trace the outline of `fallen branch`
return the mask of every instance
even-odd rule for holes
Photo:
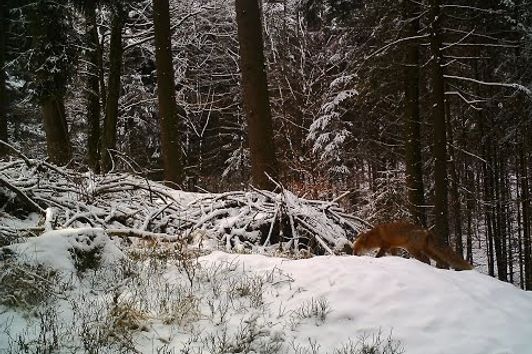
[[[34,211],[43,214],[45,213],[45,210],[41,207],[32,199],[21,190],[9,182],[5,179],[1,177],[0,178],[0,184],[15,193],[23,203],[25,205],[32,211]]]

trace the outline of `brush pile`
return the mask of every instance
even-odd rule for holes
[[[190,193],[174,190],[163,185],[135,175],[114,172],[103,176],[79,172],[69,169],[55,166],[45,161],[26,158],[20,153],[21,159],[0,162],[0,246],[12,243],[19,238],[37,236],[46,231],[70,228],[102,228],[108,235],[126,238],[133,237],[169,242],[184,240],[189,241],[197,235],[218,240],[221,246],[228,250],[253,251],[278,248],[282,251],[307,251],[312,254],[337,254],[348,250],[352,238],[365,225],[364,221],[345,212],[337,203],[347,192],[330,202],[300,198],[287,190],[280,188],[278,193],[254,189],[217,194],[207,193]]]

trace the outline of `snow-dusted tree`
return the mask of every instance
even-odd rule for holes
[[[444,63],[441,50],[443,41],[441,36],[442,26],[442,14],[440,10],[441,3],[440,0],[431,0],[429,9],[430,51],[432,110],[431,114],[433,129],[432,153],[434,158],[434,170],[433,174],[434,184],[434,209],[435,233],[443,244],[448,244],[449,223],[448,216],[448,190],[447,167],[447,130],[445,108],[445,100]]]
[[[405,137],[405,159],[406,181],[408,191],[409,207],[412,218],[418,223],[425,225],[426,219],[424,207],[423,162],[421,152],[422,148],[421,143],[421,120],[419,98],[420,91],[419,87],[420,83],[420,66],[418,41],[414,39],[419,35],[420,25],[420,7],[416,1],[408,0],[403,0],[403,19],[405,28],[404,32],[405,38],[411,38],[411,43],[407,43],[405,50],[404,77],[404,109],[405,119],[404,123]]]
[[[123,28],[127,15],[122,1],[112,2],[110,6],[112,15],[110,40],[109,47],[109,69],[107,89],[107,94],[105,110],[105,116],[101,140],[101,147],[100,154],[101,160],[100,165],[101,171],[105,173],[111,170],[112,166],[112,151],[116,149],[117,137],[117,129],[119,109],[119,102],[121,86],[122,58],[123,51],[122,34]]]
[[[7,49],[6,45],[8,28],[8,10],[7,1],[3,1],[0,5],[0,140],[7,141],[8,137],[7,128],[7,104],[8,106],[6,87],[6,72],[5,68],[6,64],[6,53]],[[0,157],[5,151],[5,146],[0,146]]]
[[[99,147],[101,130],[100,123],[101,112],[100,95],[103,90],[100,90],[100,82],[102,74],[100,68],[100,63],[102,55],[99,40],[97,18],[97,0],[84,0],[81,8],[85,17],[86,63],[86,94],[87,106],[86,110],[87,122],[87,162],[90,168],[97,173],[99,173],[100,167],[100,152]]]
[[[70,22],[71,16],[65,2],[60,1],[41,0],[27,4],[25,11],[29,12],[30,28],[32,38],[31,67],[33,74],[32,88],[33,94],[41,109],[46,136],[48,157],[56,164],[66,164],[71,158],[72,154],[69,137],[64,101],[68,82],[72,74],[73,64],[72,47],[68,42],[74,38],[68,35],[72,33],[72,27]]]
[[[183,176],[181,149],[179,117],[184,115],[184,111],[176,106],[174,70],[172,62],[170,20],[169,5],[168,0],[153,0],[153,15],[155,39],[155,47],[157,74],[157,89],[159,105],[159,111],[161,126],[161,151],[163,160],[164,174],[164,180],[176,184],[181,183]]]
[[[87,158],[89,166],[99,173],[99,165],[100,153],[99,146],[101,130],[100,123],[101,111],[100,100],[100,96],[103,90],[100,90],[100,76],[102,75],[99,64],[102,55],[100,46],[97,26],[96,5],[96,0],[87,0],[85,9],[87,46],[88,47],[87,62],[88,75],[87,82],[87,120],[88,126],[87,149]]]
[[[344,177],[349,176],[351,172],[346,164],[348,161],[348,155],[352,153],[349,146],[353,138],[353,122],[350,118],[348,107],[352,104],[352,97],[358,94],[354,86],[353,75],[341,76],[331,82],[329,87],[330,95],[326,97],[319,112],[318,116],[310,126],[309,131],[308,138],[312,143],[312,151],[317,155],[322,167],[329,170],[328,174],[332,177]]]

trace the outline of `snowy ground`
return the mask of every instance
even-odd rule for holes
[[[85,176],[35,161],[9,161],[0,167],[12,189],[2,192],[7,205],[0,212],[0,241],[9,246],[0,247],[0,354],[39,353],[65,353],[220,354],[224,353],[309,354],[532,354],[532,294],[474,271],[457,272],[437,269],[426,264],[397,257],[322,256],[300,260],[277,258],[272,255],[304,257],[310,252],[292,252],[304,238],[326,254],[342,252],[352,236],[364,225],[363,221],[344,212],[335,202],[306,200],[286,191],[277,194],[261,191],[224,193],[219,195],[176,192],[164,186],[127,175]],[[219,250],[235,250],[248,254],[225,253]],[[281,248],[274,238],[284,241]]]
[[[273,304],[273,308],[284,306],[288,311],[297,309],[302,303],[321,298],[327,299],[330,311],[321,325],[310,323],[289,334],[303,344],[307,338],[314,338],[325,351],[360,335],[393,331],[393,337],[403,343],[406,353],[430,354],[459,353],[477,354],[498,353],[510,353],[521,354],[532,353],[532,294],[521,291],[510,285],[473,271],[457,272],[437,269],[416,261],[395,257],[386,257],[378,259],[366,257],[318,257],[301,260],[285,260],[253,255],[237,256],[216,252],[200,260],[207,263],[225,261],[240,262],[243,268],[264,271],[279,269],[292,276],[294,283],[281,283],[266,301]]]
[[[130,253],[126,264],[116,242],[107,239],[103,231],[88,232],[74,230],[50,232],[24,246],[10,247],[16,253],[32,254],[30,263],[48,264],[61,272],[61,292],[53,302],[43,301],[28,311],[0,305],[0,353],[40,353],[44,352],[77,353],[89,352],[101,343],[100,353],[361,353],[361,337],[371,343],[380,331],[382,346],[401,347],[409,354],[445,354],[449,353],[486,354],[532,354],[532,294],[474,271],[458,272],[438,269],[416,261],[395,257],[376,258],[345,256],[326,256],[295,260],[248,254],[232,254],[216,251],[198,258],[182,256],[188,251],[153,248],[151,253]],[[102,270],[75,275],[75,258],[67,250],[73,246],[88,249],[94,244],[103,250]],[[393,342],[385,343],[389,335]]]

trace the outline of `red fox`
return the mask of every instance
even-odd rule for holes
[[[430,264],[430,259],[435,260],[439,267],[444,267],[448,269],[450,265],[457,270],[469,270],[473,269],[472,265],[453,252],[451,248],[443,244],[439,243],[435,235],[430,231],[419,226],[406,222],[394,222],[377,225],[372,229],[359,235],[353,245],[353,254],[356,255],[375,249],[380,249],[375,257],[382,257],[387,252],[398,248],[406,250],[411,256],[423,262]]]

